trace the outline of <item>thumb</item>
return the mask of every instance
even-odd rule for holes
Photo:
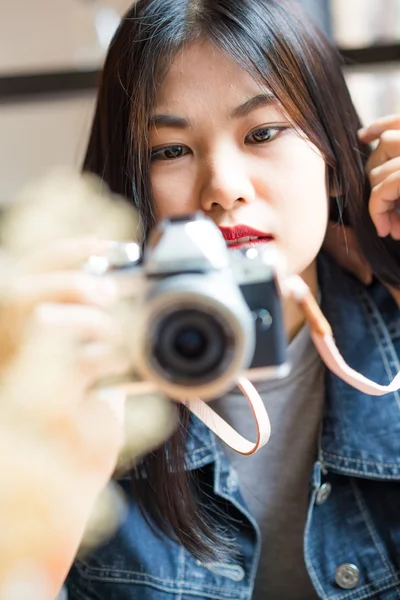
[[[127,398],[125,409],[124,440],[123,447],[119,455],[117,463],[117,474],[133,467],[132,466],[139,458],[159,445],[171,435],[176,427],[178,422],[177,408],[176,403],[172,403],[162,396],[154,394],[150,394],[136,397],[131,396]]]

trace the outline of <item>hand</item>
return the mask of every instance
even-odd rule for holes
[[[359,131],[360,140],[365,143],[371,143],[379,139],[377,147],[373,150],[367,163],[366,169],[370,179],[372,189],[369,206],[370,215],[377,229],[378,235],[383,236],[391,235],[395,239],[400,239],[400,217],[397,211],[400,205],[400,116],[388,116],[377,121]],[[329,223],[324,243],[324,247],[337,261],[343,268],[351,272],[362,282],[368,285],[372,280],[372,272],[368,264],[361,254],[351,228],[334,223]],[[399,290],[390,289],[396,301],[400,304]]]
[[[367,163],[367,170],[370,180],[372,189],[369,206],[370,214],[379,236],[384,237],[389,235],[396,240],[400,240],[400,116],[393,115],[378,120],[367,127],[363,128],[359,131],[359,137],[361,141],[367,144],[378,140],[378,145],[372,153]]]
[[[24,581],[28,581],[30,598],[54,598],[71,564],[99,495],[107,484],[125,440],[125,398],[121,393],[106,391],[96,385],[102,378],[123,374],[131,365],[124,341],[124,329],[118,319],[118,311],[111,311],[118,297],[113,281],[84,274],[79,267],[92,253],[100,254],[105,245],[94,238],[41,245],[38,252],[8,257],[0,274],[0,467],[3,482],[0,491],[0,518],[2,525],[2,543],[0,547],[0,598],[13,598],[12,592]],[[129,412],[131,458],[137,457],[162,441],[172,431],[175,421],[171,405],[161,398],[152,396],[137,399],[130,405]],[[110,517],[117,523],[118,517],[114,509]],[[135,308],[133,304],[130,318],[135,319]],[[19,233],[16,223],[12,231]],[[96,212],[90,216],[95,222]]]

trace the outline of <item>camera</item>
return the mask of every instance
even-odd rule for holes
[[[218,397],[233,387],[238,376],[242,375],[253,381],[287,376],[289,369],[286,359],[287,342],[285,337],[280,296],[276,275],[276,252],[268,244],[242,250],[229,250],[218,227],[200,212],[191,215],[166,219],[160,222],[150,234],[143,251],[136,243],[115,244],[108,257],[92,257],[87,266],[92,272],[112,274],[120,278],[128,278],[132,292],[139,304],[139,315],[135,329],[134,343],[137,369],[142,378],[152,381],[167,395],[180,400],[195,397],[210,399]]]

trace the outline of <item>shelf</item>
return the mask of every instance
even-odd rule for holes
[[[363,48],[347,49],[342,49],[341,52],[347,64],[361,64],[363,65],[368,64],[387,63],[395,61],[400,61],[400,43],[387,45],[375,45]]]
[[[85,70],[77,70],[29,74],[7,75],[0,76],[0,102],[27,101],[39,96],[70,93],[96,89],[100,72],[98,69],[89,69]]]
[[[19,101],[29,101],[40,96],[78,92],[96,89],[100,71],[94,68],[85,70],[77,70],[32,74],[0,75],[0,103],[7,103]],[[395,61],[400,61],[400,43],[391,45],[377,45],[364,48],[340,50],[347,65],[361,65],[383,63],[389,63]]]

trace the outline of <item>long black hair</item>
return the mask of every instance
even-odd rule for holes
[[[206,40],[230,56],[252,75],[254,79],[267,85],[293,120],[323,154],[327,165],[330,188],[337,190],[337,195],[331,199],[331,217],[344,221],[354,228],[361,247],[376,273],[388,283],[399,286],[400,277],[396,270],[400,256],[397,244],[390,240],[378,238],[368,213],[369,186],[365,171],[365,164],[369,151],[357,138],[357,131],[361,124],[353,105],[342,74],[342,61],[338,52],[296,4],[293,0],[137,0],[123,18],[110,47],[99,85],[97,104],[84,168],[102,177],[112,191],[123,195],[138,208],[146,233],[154,223],[152,191],[150,181],[150,155],[148,143],[149,121],[154,106],[156,90],[178,50],[197,40]],[[196,555],[220,555],[226,542],[201,509],[196,498],[196,481],[184,468],[185,434],[188,416],[182,407],[180,428],[167,444],[146,458],[136,471],[133,490],[137,500],[150,521],[177,540]]]

